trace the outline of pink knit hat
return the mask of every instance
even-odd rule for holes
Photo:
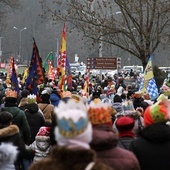
[[[50,127],[46,127],[44,126],[40,128],[38,134],[37,132],[37,136],[49,136],[50,134]]]

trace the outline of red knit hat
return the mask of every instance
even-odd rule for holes
[[[118,130],[119,131],[128,131],[133,129],[134,125],[134,119],[128,116],[121,116],[123,117],[119,117],[116,121],[116,127]]]
[[[44,126],[40,128],[38,134],[37,132],[37,136],[49,136],[50,134],[50,127],[46,127]]]

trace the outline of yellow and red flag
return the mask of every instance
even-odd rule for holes
[[[65,87],[66,89],[65,85],[66,69],[66,57],[67,59],[66,50],[66,25],[65,23],[62,31],[62,35],[60,48],[58,61],[57,66],[57,74],[59,77],[59,82],[58,84],[60,89],[64,91],[66,90]]]

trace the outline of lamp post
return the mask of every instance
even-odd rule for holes
[[[2,52],[1,43],[2,37],[0,37],[0,61],[1,63]]]
[[[19,31],[19,46],[18,51],[19,49],[18,54],[19,61],[21,61],[21,32],[27,29],[26,27],[22,29],[19,30],[18,28],[14,26],[13,28]]]

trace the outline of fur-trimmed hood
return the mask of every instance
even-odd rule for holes
[[[62,170],[66,169],[73,170],[84,170],[89,163],[95,161],[95,155],[94,151],[86,149],[75,148],[73,149],[69,149],[65,147],[63,147],[55,146],[52,150],[50,156],[47,158],[43,159],[38,162],[34,164],[33,163],[29,170],[40,170],[38,169],[44,170],[48,169],[53,170]],[[90,169],[93,170],[112,170],[112,168],[100,163],[95,163],[95,165]]]
[[[10,125],[10,126],[0,129],[0,139],[5,137],[9,137],[15,135],[19,133],[19,128],[15,125]]]

